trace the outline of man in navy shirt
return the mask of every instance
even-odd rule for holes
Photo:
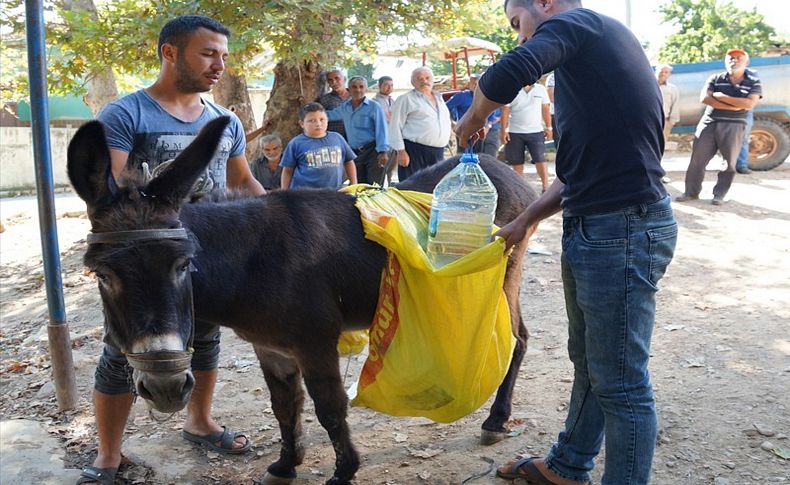
[[[727,71],[710,76],[700,95],[700,102],[708,106],[697,127],[690,162],[686,174],[684,194],[675,199],[680,202],[698,200],[707,164],[719,150],[727,164],[727,168],[719,172],[716,184],[713,189],[713,205],[722,205],[735,176],[737,159],[742,145],[749,112],[756,104],[762,95],[761,83],[755,73],[746,69],[750,59],[744,50],[737,48],[727,50],[724,62]]]
[[[388,130],[386,116],[380,104],[366,98],[367,82],[364,77],[356,76],[349,79],[348,90],[351,98],[333,110],[326,112],[330,122],[339,120],[343,122],[347,140],[357,156],[355,160],[358,183],[376,184],[382,184],[384,176],[384,168],[387,162],[389,149]]]
[[[568,352],[574,367],[574,381],[565,426],[545,458],[528,458],[499,467],[497,474],[507,479],[524,478],[531,483],[587,484],[605,436],[606,456],[602,484],[645,484],[649,482],[657,431],[655,404],[647,366],[655,314],[657,285],[673,256],[678,231],[661,177],[665,174],[660,165],[663,146],[661,94],[640,43],[624,24],[584,8],[575,0],[507,0],[504,8],[511,27],[518,32],[521,45],[506,54],[481,77],[472,106],[455,128],[462,142],[483,125],[489,112],[511,101],[522,86],[533,84],[545,73],[555,71],[557,127],[561,141],[556,156],[557,177],[547,191],[517,218],[498,232],[508,247],[526,242],[541,220],[563,210],[562,273],[569,327]]]

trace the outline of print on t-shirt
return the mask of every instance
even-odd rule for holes
[[[150,171],[161,164],[177,157],[194,139],[196,135],[179,133],[138,133],[134,144],[135,148],[129,155],[129,166],[140,167],[144,162],[148,164]],[[211,161],[208,166],[208,171],[213,182],[215,188],[225,188],[227,163],[232,146],[232,140],[226,135],[223,136]]]
[[[330,146],[332,147],[323,147],[310,150],[305,153],[305,158],[308,166],[312,168],[319,168],[327,166],[336,166],[341,164],[342,154],[340,147]]]

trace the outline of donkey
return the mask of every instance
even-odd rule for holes
[[[186,406],[193,384],[187,351],[194,316],[229,327],[253,345],[271,395],[272,407],[283,437],[279,459],[268,467],[269,483],[293,478],[306,453],[301,440],[301,415],[304,398],[302,379],[315,404],[317,418],[328,433],[336,455],[335,472],[328,484],[346,484],[354,477],[360,463],[346,423],[347,399],[342,383],[336,344],[342,331],[369,327],[376,307],[380,277],[386,261],[385,248],[365,238],[353,196],[330,190],[305,190],[273,192],[261,197],[233,198],[185,203],[195,180],[204,172],[229,119],[219,118],[208,124],[164,173],[147,183],[128,173],[123,188],[114,183],[103,126],[98,122],[87,123],[75,134],[68,149],[68,175],[77,194],[86,202],[91,226],[85,263],[96,275],[108,322],[108,336],[126,354],[134,369],[135,390],[155,408],[172,412]],[[526,350],[527,336],[518,301],[525,245],[521,243],[510,256],[504,284],[517,343],[510,367],[483,426],[483,441],[490,443],[503,438],[510,412],[513,386]],[[538,194],[502,163],[484,156],[480,163],[498,190],[497,223],[501,225],[516,218]],[[429,192],[458,161],[456,157],[418,173],[399,185],[401,189]]]

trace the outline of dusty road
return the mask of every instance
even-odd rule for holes
[[[777,455],[790,450],[790,246],[790,165],[769,172],[737,177],[727,205],[710,206],[710,196],[698,202],[674,205],[681,232],[675,259],[662,283],[653,343],[651,369],[658,402],[660,434],[654,469],[655,485],[790,483],[790,461]],[[451,425],[440,425],[416,418],[393,418],[362,409],[350,409],[349,422],[363,462],[355,484],[452,484],[483,473],[467,483],[505,483],[492,475],[488,459],[499,464],[519,454],[542,454],[550,446],[563,420],[571,383],[571,368],[565,351],[566,329],[559,269],[560,218],[544,223],[531,247],[551,254],[532,254],[526,258],[522,297],[531,338],[514,399],[514,437],[489,447],[478,446],[477,437],[487,407]],[[47,319],[36,218],[4,202],[0,211],[6,230],[0,237],[0,339],[0,415],[7,430],[14,419],[37,422],[54,445],[46,466],[31,462],[24,472],[3,474],[3,483],[72,483],[80,466],[91,462],[96,447],[90,402],[93,369],[100,350],[101,316],[95,282],[82,272],[81,257],[88,225],[77,208],[58,203],[60,244],[63,260],[65,293],[81,402],[77,410],[58,414],[49,376],[45,326]],[[278,433],[262,378],[250,346],[228,331],[224,332],[220,374],[214,413],[220,422],[251,433],[256,446],[247,456],[225,458],[185,443],[178,435],[183,414],[159,424],[150,418],[142,401],[135,405],[125,439],[126,465],[121,469],[119,483],[251,484],[258,480],[277,453]],[[295,484],[320,483],[331,475],[334,461],[328,440],[307,403],[305,429],[310,448]],[[671,171],[669,189],[674,196],[682,190],[682,172]],[[5,463],[17,448],[9,446],[12,433],[4,433],[1,458]],[[350,360],[348,383],[356,377],[364,357]],[[709,172],[702,196],[711,192],[713,174]]]

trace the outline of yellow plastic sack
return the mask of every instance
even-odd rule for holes
[[[361,353],[363,351],[369,340],[368,330],[355,330],[341,333],[337,347],[339,355],[344,356],[352,355]]]
[[[507,371],[515,344],[511,331],[508,305],[502,287],[507,259],[502,238],[438,270],[434,270],[424,250],[432,195],[389,188],[385,191],[366,191],[356,185],[348,190],[357,194],[357,206],[361,213],[366,237],[388,248],[388,263],[382,276],[379,302],[370,332],[369,353],[357,385],[357,394],[351,404],[398,416],[423,416],[439,422],[452,422],[478,409],[500,385]]]

